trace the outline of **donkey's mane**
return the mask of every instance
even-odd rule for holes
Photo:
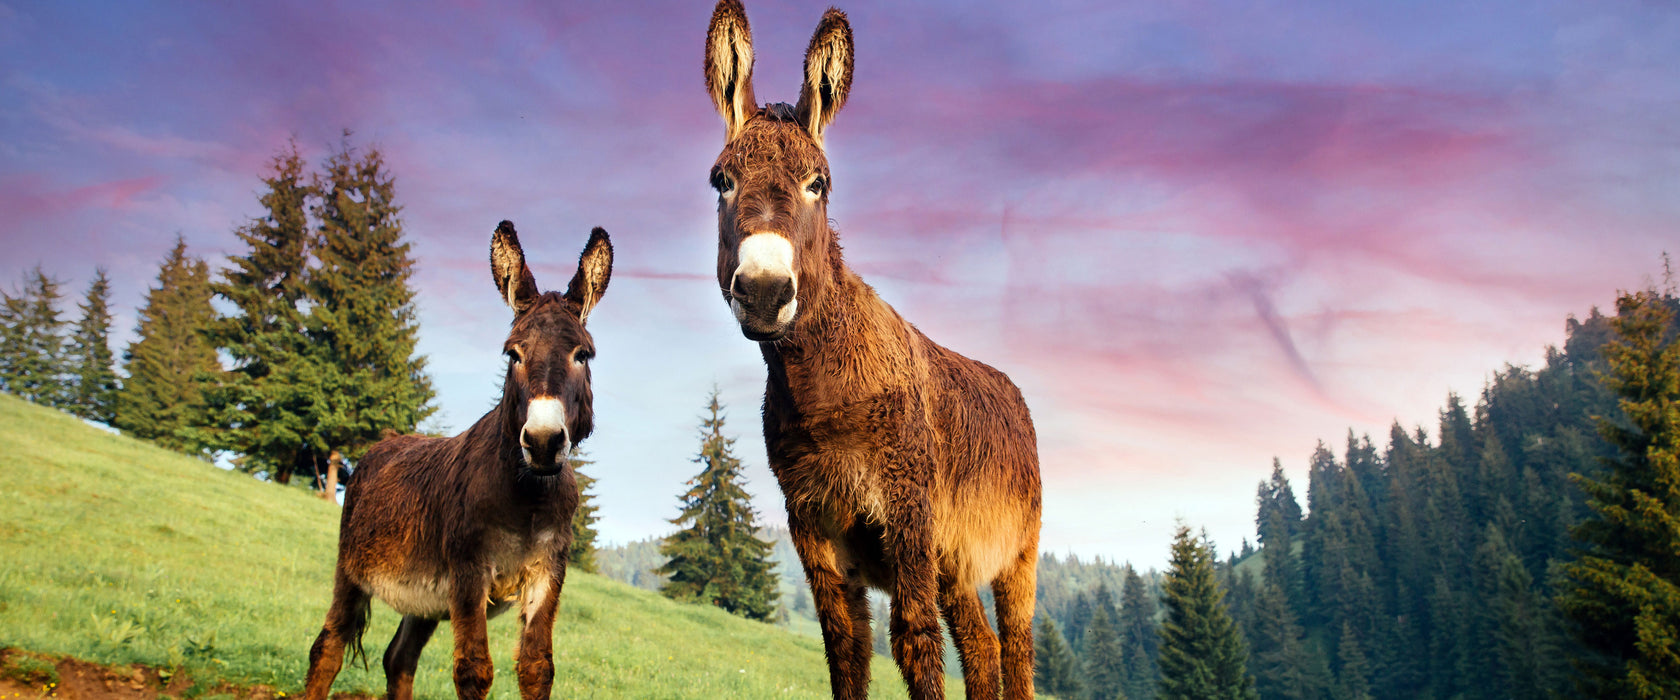
[[[772,103],[762,106],[756,116],[771,122],[780,122],[797,123],[795,106],[787,103]]]

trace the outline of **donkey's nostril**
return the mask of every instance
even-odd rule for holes
[[[543,432],[528,430],[523,430],[521,436],[521,445],[527,450],[529,461],[536,467],[545,467],[554,464],[562,452],[568,447],[568,443],[566,431]]]
[[[791,279],[783,276],[774,275],[751,276],[747,275],[737,275],[732,282],[731,292],[735,299],[750,307],[762,309],[772,313],[784,306],[794,298],[794,287]]]

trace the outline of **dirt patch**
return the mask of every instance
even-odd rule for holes
[[[189,694],[202,698],[235,698],[239,700],[282,700],[286,697],[267,685],[239,686],[223,683],[208,687],[197,686],[183,673],[170,675],[140,664],[114,666],[98,664],[68,657],[59,657],[0,648],[0,700],[31,700],[37,698],[60,698],[64,700],[157,700],[161,698],[181,698]],[[333,700],[374,700],[375,695],[334,693]]]

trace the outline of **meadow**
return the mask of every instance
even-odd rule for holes
[[[268,686],[288,695],[301,691],[311,645],[328,604],[339,508],[300,488],[285,488],[84,424],[71,416],[0,393],[0,647],[81,658],[104,664],[139,663],[185,673],[197,683],[186,696],[221,683]],[[555,697],[610,698],[828,697],[827,676],[819,638],[738,618],[711,607],[681,604],[596,575],[574,572],[568,576],[555,636]],[[378,660],[399,618],[377,601],[366,637],[369,668],[347,662],[334,691],[382,694],[384,683]],[[450,634],[441,628],[422,658],[415,685],[418,698],[452,698]],[[497,672],[492,698],[516,698],[511,657],[518,621],[509,613],[490,622],[491,649]],[[904,688],[890,659],[876,657],[871,697],[905,698]],[[961,697],[960,681],[947,682],[950,696]]]

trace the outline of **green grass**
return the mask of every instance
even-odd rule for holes
[[[12,654],[0,668],[0,678],[10,679],[37,687],[56,685],[61,681],[54,665],[48,661],[23,654]]]
[[[309,650],[329,602],[339,509],[303,490],[277,487],[136,440],[110,435],[59,412],[0,394],[0,595],[0,645],[110,664],[138,663],[182,669],[204,688],[220,682],[268,685],[288,694],[301,691]],[[828,697],[827,676],[819,640],[701,606],[685,605],[592,574],[569,575],[555,632],[556,697],[718,698],[725,697]],[[396,614],[377,602],[366,637],[370,669],[347,663],[334,690],[382,693],[385,683],[377,662],[398,621]],[[417,697],[453,698],[447,622],[425,651],[416,680]],[[517,698],[511,659],[518,620],[511,613],[489,622],[496,677],[492,698]],[[902,683],[891,661],[878,657],[873,672],[873,697],[905,697]],[[960,698],[960,683],[949,681],[947,694]]]

